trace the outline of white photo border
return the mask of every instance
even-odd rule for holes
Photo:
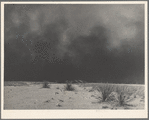
[[[80,119],[87,118],[87,119],[92,118],[96,119],[99,118],[141,118],[147,118],[148,116],[148,2],[146,1],[106,1],[108,2],[102,1],[94,1],[96,2],[90,1],[77,1],[65,1],[45,2],[47,1],[40,2],[36,2],[32,1],[28,2],[21,1],[19,2],[1,2],[1,118],[4,119],[71,119],[69,118],[73,119],[80,118]],[[7,4],[144,4],[145,12],[145,23],[144,27],[145,31],[145,43],[144,41],[145,46],[144,50],[145,50],[145,95],[145,109],[143,110],[100,110],[96,109],[92,110],[80,110],[82,109],[74,110],[28,110],[4,110],[4,5]]]

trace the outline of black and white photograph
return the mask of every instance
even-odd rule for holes
[[[70,110],[68,111],[79,110],[97,110],[99,115],[101,111],[127,111],[143,111],[147,109],[147,75],[147,49],[147,21],[147,11],[146,2],[131,3],[112,2],[107,4],[107,2],[95,2],[91,3],[87,2],[48,2],[50,3],[27,2],[23,3],[19,2],[4,2],[2,7],[1,22],[2,20],[1,33],[2,37],[1,42],[1,61],[1,77],[2,87],[1,91],[2,95],[2,107],[3,111],[40,110],[60,111]]]

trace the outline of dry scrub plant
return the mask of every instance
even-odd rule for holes
[[[135,98],[129,96],[132,96],[135,92],[136,91],[135,87],[129,86],[116,86],[116,91],[118,94],[119,106],[123,106],[128,105],[127,102],[134,99]]]
[[[145,96],[145,91],[144,86],[140,86],[142,87],[138,87],[135,93],[135,95],[136,95],[140,96],[144,98]]]
[[[99,85],[97,90],[102,93],[102,102],[106,101],[106,100],[110,94],[114,91],[114,85],[106,84],[102,84],[100,85]]]
[[[48,82],[44,82],[42,88],[50,88],[50,86]]]
[[[72,87],[72,82],[70,81],[66,81],[66,83],[65,90],[70,91],[74,91],[75,90],[73,86]]]
[[[100,92],[102,93],[102,98],[101,96],[102,101],[100,102],[104,102],[110,99],[108,98],[112,96],[110,96],[111,94],[111,93],[115,92],[116,94],[117,95],[113,97],[116,97],[114,98],[117,102],[118,100],[118,105],[121,106],[128,105],[127,102],[132,100],[135,98],[132,96],[137,90],[137,88],[133,86],[114,85],[106,83],[107,84],[101,84],[97,86],[99,87],[95,88]]]

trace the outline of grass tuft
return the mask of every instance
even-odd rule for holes
[[[145,91],[144,87],[138,87],[136,91],[135,92],[136,95],[143,97],[145,97]]]
[[[74,91],[75,90],[73,86],[72,87],[72,82],[71,81],[67,81],[65,88],[65,90],[70,91]]]
[[[102,102],[105,102],[106,100],[109,96],[114,90],[114,86],[109,84],[101,84],[100,87],[99,85],[97,90],[102,93]]]
[[[43,85],[42,89],[43,88],[50,88],[50,86],[48,82],[44,82]]]
[[[101,102],[105,102],[110,100],[111,101],[116,100],[117,103],[118,101],[118,105],[121,106],[125,106],[125,105],[127,106],[128,105],[127,102],[133,100],[134,98],[133,96],[134,94],[137,90],[139,88],[128,86],[114,85],[106,83],[107,84],[102,84],[98,85],[96,89],[100,92],[102,93],[101,100]],[[137,91],[137,94],[141,94],[141,95],[143,94],[142,89],[141,93],[138,93]],[[112,98],[113,97],[115,98]]]
[[[136,89],[134,87],[124,86],[116,86],[116,91],[118,94],[118,96],[119,106],[123,106],[127,105],[127,103],[128,101],[134,99],[129,97],[131,96],[131,95],[135,93]]]

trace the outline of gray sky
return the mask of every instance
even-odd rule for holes
[[[103,58],[107,59],[110,57],[111,60],[117,61],[119,67],[121,65],[120,60],[128,61],[128,67],[135,60],[134,68],[132,70],[136,69],[141,72],[143,68],[144,35],[144,5],[131,5],[119,5],[121,4],[113,5],[108,5],[100,4],[96,5],[90,4],[86,5],[82,4],[78,5],[69,5],[64,4],[62,5],[58,4],[54,5],[5,5],[5,44],[9,43],[10,47],[15,51],[21,51],[20,56],[27,56],[29,53],[32,59],[41,54],[35,50],[37,42],[46,42],[50,44],[51,48],[46,50],[47,54],[49,60],[53,60],[53,54],[60,59],[64,59],[67,55],[72,62],[78,65],[83,63],[82,60],[85,59],[84,55],[88,55],[94,60],[89,62],[95,62],[95,57],[99,55],[98,59]],[[25,47],[25,49],[17,47],[17,40],[21,42]],[[96,51],[101,51],[98,54],[96,55]],[[135,59],[139,56],[142,56],[137,60]],[[139,62],[140,66],[136,67]],[[26,53],[24,49],[28,50]]]

